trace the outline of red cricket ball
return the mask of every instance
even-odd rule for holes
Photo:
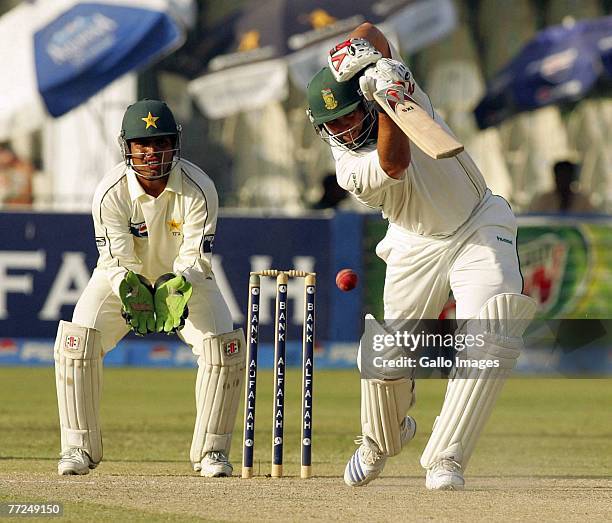
[[[355,288],[358,282],[358,275],[352,270],[347,268],[339,271],[336,276],[336,284],[339,289],[345,292],[350,291]]]

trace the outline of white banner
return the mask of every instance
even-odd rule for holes
[[[269,102],[286,100],[288,94],[287,71],[287,63],[285,59],[275,59],[233,68],[203,76],[189,83],[188,90],[205,116],[212,119],[220,119],[244,111],[248,111],[266,106]]]

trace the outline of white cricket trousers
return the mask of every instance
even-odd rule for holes
[[[130,329],[121,315],[122,304],[119,297],[114,294],[104,271],[96,268],[89,282],[77,303],[74,312],[72,321],[80,326],[94,328],[101,332],[102,346],[105,353],[113,349],[118,342],[128,333]],[[190,281],[193,287],[193,293],[188,304],[189,314],[184,327],[179,333],[179,337],[191,347],[195,354],[202,354],[203,338],[208,334],[219,334],[232,331],[233,325],[230,311],[214,279],[202,279]]]
[[[385,320],[404,319],[437,319],[452,291],[456,302],[456,319],[467,319],[476,317],[482,306],[491,297],[500,293],[521,293],[523,284],[516,247],[517,225],[509,204],[503,198],[487,193],[470,218],[451,237],[439,238],[421,236],[391,224],[384,239],[377,245],[376,254],[387,263],[384,291]]]

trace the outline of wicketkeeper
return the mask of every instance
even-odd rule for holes
[[[234,330],[230,312],[215,280],[211,264],[218,209],[218,196],[213,182],[200,168],[180,157],[181,128],[164,101],[142,100],[128,107],[124,115],[119,139],[124,159],[97,186],[92,209],[99,259],[90,281],[77,303],[71,322],[60,321],[54,352],[57,393],[61,431],[61,457],[58,464],[59,475],[86,474],[100,463],[103,454],[99,415],[102,385],[103,357],[131,330],[142,336],[155,332],[175,333],[190,346],[199,359],[196,386],[196,418],[190,454],[193,469],[208,477],[230,476],[233,470],[228,458],[244,373],[244,336],[241,329]]]
[[[442,126],[446,126],[386,38],[376,27],[365,22],[330,52],[328,66],[314,76],[308,86],[308,114],[318,134],[332,146],[338,183],[363,204],[380,210],[390,223],[385,237],[378,245],[375,252],[387,264],[384,292],[385,320],[437,319],[452,290],[456,301],[457,318],[468,320],[467,331],[483,334],[486,344],[469,355],[476,360],[498,360],[502,367],[473,372],[468,379],[457,378],[449,380],[446,397],[420,462],[426,470],[427,489],[463,489],[463,474],[504,381],[517,360],[522,344],[522,334],[535,312],[534,300],[522,294],[522,281],[516,249],[516,219],[506,201],[492,194],[479,170],[466,151],[453,158],[434,160],[417,148],[386,113],[377,110],[373,94],[387,88],[412,99]],[[361,434],[358,448],[345,466],[344,481],[351,486],[365,485],[380,475],[388,457],[394,456],[415,436],[416,422],[406,413],[415,402],[414,381],[408,372],[387,367],[380,376],[361,379]],[[389,325],[372,325],[374,318],[366,316],[371,328],[383,335]]]

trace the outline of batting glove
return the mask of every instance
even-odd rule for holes
[[[362,38],[352,38],[337,45],[329,51],[328,64],[333,75],[337,82],[341,82],[346,81],[353,77],[365,67],[376,62],[382,58],[382,54],[368,41]]]
[[[359,79],[360,87],[364,97],[370,101],[374,100],[374,93],[381,90],[392,88],[396,89],[401,92],[403,102],[403,95],[411,96],[415,88],[411,73],[405,65],[399,61],[385,58],[382,58],[377,61],[375,66],[369,67]]]

